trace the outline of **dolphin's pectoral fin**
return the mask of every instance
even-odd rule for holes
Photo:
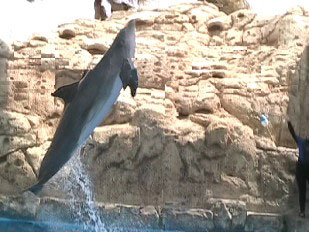
[[[129,82],[129,84],[128,84],[130,88],[131,92],[131,96],[134,97],[136,95],[136,91],[138,87],[138,76],[137,69],[135,68],[131,70],[131,76]]]
[[[131,72],[133,64],[133,63],[128,60],[130,59],[124,59],[123,62],[121,69],[120,75],[119,75],[121,79],[123,85],[123,89],[127,89],[125,88],[129,85],[130,75],[131,77]]]
[[[126,89],[127,86],[129,86],[131,90],[131,96],[134,97],[136,93],[136,90],[138,86],[138,75],[137,70],[134,66],[132,61],[129,59],[124,59],[121,70],[120,75],[121,80],[123,85],[123,89]]]
[[[78,86],[79,82],[75,82],[75,83],[58,88],[55,92],[51,94],[52,96],[62,98],[64,100],[65,104],[70,103],[75,96],[77,92],[78,88]]]

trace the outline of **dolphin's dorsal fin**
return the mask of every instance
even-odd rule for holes
[[[82,77],[80,81],[67,85],[63,86],[59,88],[54,92],[51,95],[55,97],[58,97],[64,100],[65,104],[65,105],[71,102],[75,96],[77,92],[79,83],[87,74],[87,73],[91,71],[92,70],[85,70],[82,75]]]
[[[64,100],[65,104],[67,104],[71,102],[75,96],[77,92],[78,88],[79,81],[74,83],[69,85],[63,86],[59,88],[53,93],[51,94],[52,96],[62,98]]]

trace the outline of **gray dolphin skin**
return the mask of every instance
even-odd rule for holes
[[[136,68],[134,66],[132,59],[135,53],[135,20],[131,20],[118,34],[110,48],[93,70],[88,71],[80,81],[60,88],[53,93],[53,96],[63,98],[65,105],[63,115],[57,128],[50,146],[42,161],[38,177],[38,182],[27,190],[36,193],[40,191],[45,183],[57,173],[73,155],[81,145],[85,143],[87,139],[96,127],[107,117],[118,97],[122,88],[130,87],[132,97],[135,96],[138,85],[138,77]]]

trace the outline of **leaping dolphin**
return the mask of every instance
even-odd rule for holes
[[[45,183],[57,173],[72,156],[75,152],[87,139],[96,127],[107,117],[118,97],[122,88],[130,87],[132,97],[135,96],[138,85],[138,77],[136,68],[134,66],[132,59],[135,53],[135,20],[131,20],[118,34],[110,48],[93,70],[88,71],[82,79],[78,82],[62,87],[55,91],[52,95],[63,99],[65,103],[65,107],[63,115],[57,128],[50,146],[42,161],[38,177],[38,182],[28,189],[26,189],[35,193],[39,192]]]

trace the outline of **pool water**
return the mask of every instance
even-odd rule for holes
[[[89,228],[88,229],[84,229],[81,227],[77,225],[68,224],[62,223],[42,222],[38,222],[22,220],[14,220],[2,218],[0,218],[0,232],[159,232],[164,230],[139,229],[121,228],[110,228],[104,229],[103,227],[101,231],[96,231]],[[167,231],[170,232],[183,232],[181,231]]]

